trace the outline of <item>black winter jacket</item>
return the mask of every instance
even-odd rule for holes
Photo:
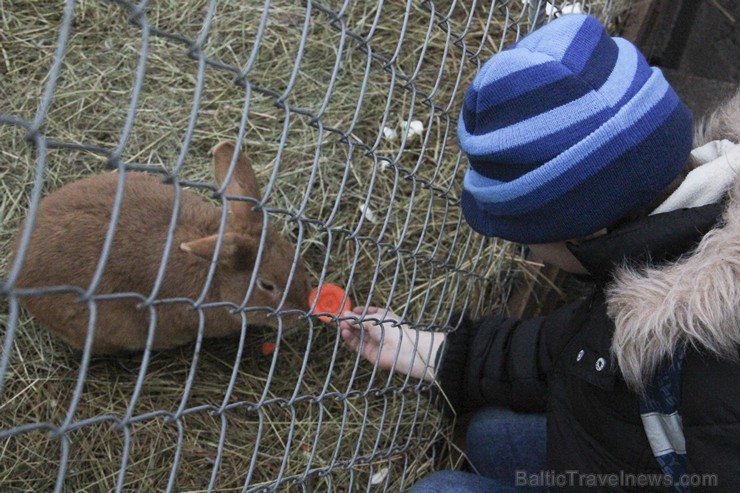
[[[570,471],[591,474],[662,474],[648,443],[640,417],[637,394],[628,387],[612,347],[615,336],[614,309],[608,298],[614,294],[605,289],[625,261],[632,264],[652,263],[658,273],[663,265],[681,266],[697,259],[693,251],[711,229],[722,229],[734,246],[721,245],[709,252],[702,250],[701,255],[733,254],[740,244],[740,224],[726,225],[722,222],[740,218],[740,197],[730,202],[723,220],[724,203],[650,216],[570,249],[594,277],[594,294],[583,302],[566,306],[545,317],[522,321],[493,316],[474,322],[464,318],[457,330],[448,336],[438,373],[444,393],[458,414],[493,405],[508,407],[516,411],[547,413],[547,458],[549,470],[559,473]],[[682,374],[680,410],[686,439],[689,473],[716,475],[718,487],[710,491],[740,492],[740,364],[719,356],[677,333],[673,340],[689,344]],[[631,291],[627,283],[627,296],[636,295],[644,306],[620,308],[642,311],[633,331],[655,330],[650,324],[661,322],[660,310],[651,311],[649,297]],[[657,303],[684,303],[684,299],[671,300],[669,281],[653,286],[650,271],[639,279],[646,284],[651,295],[661,292]],[[645,361],[654,348],[641,342],[648,339],[624,337],[643,346],[633,348]],[[702,272],[694,278],[700,291],[712,283],[712,272]],[[738,319],[722,321],[734,325],[732,337],[738,337]],[[724,301],[700,297],[699,303],[720,303]],[[653,487],[653,491],[672,491],[668,488]],[[618,487],[614,491],[632,491],[629,487]],[[740,283],[737,276],[729,282]],[[737,355],[737,338],[733,344]]]

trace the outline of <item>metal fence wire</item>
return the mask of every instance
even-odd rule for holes
[[[377,369],[342,343],[336,318],[324,324],[314,315],[286,308],[291,284],[275,307],[251,303],[259,273],[284,268],[295,278],[299,255],[314,286],[329,282],[345,287],[356,306],[376,305],[384,315],[359,314],[357,318],[383,321],[391,309],[408,325],[422,331],[449,332],[452,313],[460,309],[475,317],[501,308],[520,259],[519,247],[472,233],[461,216],[458,197],[465,161],[456,145],[456,120],[467,85],[485,60],[552,17],[575,11],[591,12],[611,27],[618,9],[614,1],[449,1],[363,2],[266,0],[258,1],[3,1],[0,19],[0,273],[0,491],[310,491],[403,490],[436,468],[454,466],[449,425],[433,402],[435,384]],[[168,260],[185,217],[177,216],[186,195],[195,193],[219,211],[221,242],[230,203],[245,203],[297,249],[284,266],[271,265],[270,238],[259,234],[258,270],[242,285],[241,302],[186,296],[165,287],[171,269],[183,268]],[[49,248],[34,232],[42,197],[85,176],[118,173],[108,201],[110,222],[98,232],[99,247],[84,276],[62,285],[18,285],[30,250]],[[172,190],[171,216],[164,221],[150,288],[143,292],[111,288],[100,280],[114,257],[145,258],[152,231],[140,231],[141,241],[116,242],[117,223],[125,214],[124,189],[141,171],[155,176]],[[161,310],[184,306],[200,321],[194,341],[169,350],[97,355],[91,350],[97,317],[106,304],[127,299],[148,318],[141,330],[152,335]],[[64,296],[88,315],[89,323],[84,350],[71,349],[20,307],[27,300]],[[231,195],[214,179],[209,150],[220,140],[235,141],[253,163],[263,196]],[[240,321],[240,332],[232,338],[206,339],[208,313],[226,308]],[[203,261],[204,294],[218,281],[214,262]],[[48,251],[49,258],[65,263],[64,251]],[[143,225],[148,209],[134,203]],[[9,254],[14,240],[19,253]]]

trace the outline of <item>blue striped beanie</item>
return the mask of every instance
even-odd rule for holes
[[[480,70],[467,91],[458,126],[458,140],[470,163],[463,181],[462,210],[469,225],[480,233],[523,243],[547,243],[585,236],[617,222],[638,207],[650,204],[679,173],[687,161],[692,142],[692,116],[657,68],[651,68],[635,46],[622,38],[611,38],[595,18],[585,15],[565,15],[538,29],[507,50],[495,55]]]

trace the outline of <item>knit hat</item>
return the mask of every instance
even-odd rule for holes
[[[692,144],[692,116],[657,68],[651,68],[635,46],[622,38],[611,38],[595,18],[584,15],[565,15],[538,29],[507,50],[498,53],[482,67],[467,91],[458,127],[459,144],[471,163],[464,177],[462,200],[463,214],[472,228],[480,233],[523,243],[546,243],[585,236],[613,224],[638,207],[648,205],[677,176],[686,163]]]

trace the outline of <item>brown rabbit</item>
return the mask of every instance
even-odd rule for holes
[[[125,176],[125,191],[110,254],[94,296],[127,293],[131,296],[97,301],[92,350],[95,354],[142,350],[146,347],[151,310],[142,303],[152,293],[164,251],[175,198],[174,186],[163,184],[158,176],[129,171]],[[75,286],[87,290],[97,266],[111,218],[119,174],[102,174],[67,184],[40,202],[34,231],[16,284],[17,288],[45,288],[53,286]],[[199,316],[192,303],[199,299],[204,288],[217,240],[222,211],[188,190],[181,190],[179,215],[164,276],[152,306],[156,312],[156,325],[153,342],[153,349],[171,348],[195,340],[199,325]],[[204,337],[220,337],[238,334],[241,330],[241,314],[231,312],[235,305],[241,305],[247,293],[262,235],[263,213],[251,211],[255,203],[228,199],[228,221],[223,236],[213,280],[203,301]],[[268,228],[257,279],[247,306],[277,309],[287,289],[287,295],[280,309],[289,313],[280,316],[285,324],[294,325],[300,314],[308,309],[309,282],[301,259],[293,268],[295,251],[292,244]],[[22,305],[53,333],[75,348],[84,349],[90,317],[89,305],[75,293],[22,297]],[[235,168],[223,194],[260,199],[261,195],[251,163],[239,152]],[[226,178],[235,149],[234,143],[222,142],[213,148],[215,175],[221,185]],[[277,325],[277,317],[267,317],[269,310],[246,311],[246,319],[250,325]],[[231,306],[207,304],[229,302]],[[13,247],[14,255],[18,245],[17,238]],[[292,282],[287,284],[292,269]]]

